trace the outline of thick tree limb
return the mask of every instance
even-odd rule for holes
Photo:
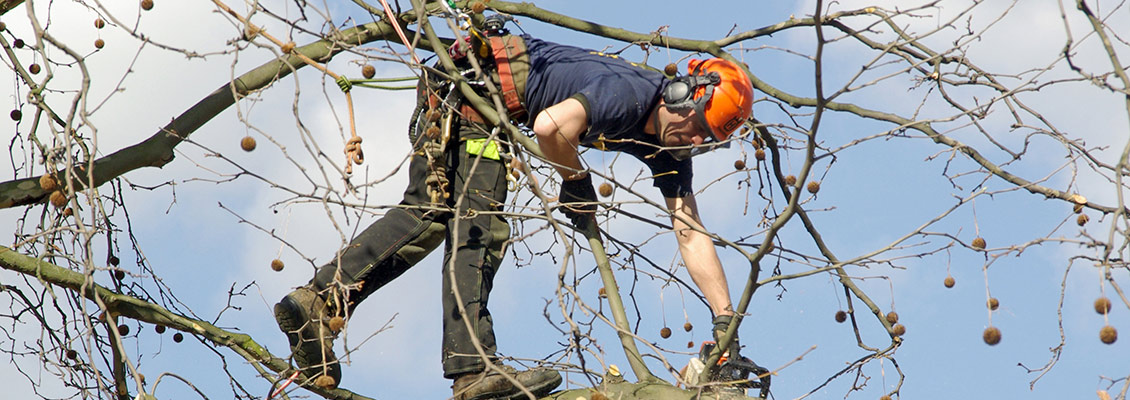
[[[106,305],[107,311],[120,316],[167,327],[199,336],[218,345],[230,348],[250,362],[259,364],[274,372],[281,373],[293,371],[286,361],[273,355],[248,335],[235,333],[219,328],[208,322],[187,317],[173,312],[160,306],[138,298],[114,292],[107,288],[87,280],[83,274],[54,264],[19,253],[7,247],[0,246],[0,268],[20,273],[37,279],[45,284],[60,287],[80,294],[93,302],[96,298]],[[306,388],[326,398],[337,399],[365,400],[370,398],[343,389],[325,390],[312,385],[312,379],[295,380],[302,383]],[[263,376],[268,379],[274,379],[274,376]]]
[[[232,105],[237,99],[263,88],[307,65],[300,57],[292,55],[274,60],[258,67],[223,85],[182,113],[148,139],[94,161],[92,167],[93,186],[97,187],[130,171],[145,167],[163,167],[174,158],[173,149],[189,136],[217,115]],[[321,62],[326,62],[344,49],[341,43],[359,44],[388,39],[395,35],[391,25],[384,21],[379,21],[346,30],[331,38],[306,45],[294,50],[306,57]],[[43,191],[34,177],[0,183],[0,209],[40,203],[45,201],[50,193]],[[75,181],[76,185],[83,187],[85,182]],[[85,171],[76,176],[86,176]]]

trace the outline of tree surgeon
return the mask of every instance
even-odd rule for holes
[[[499,215],[479,211],[500,211],[507,195],[506,138],[459,98],[458,91],[442,79],[421,79],[418,104],[410,130],[415,150],[409,165],[409,184],[400,203],[354,238],[334,260],[319,268],[310,282],[285,296],[274,308],[279,327],[288,337],[296,364],[310,376],[317,376],[324,387],[340,383],[340,367],[331,346],[343,322],[361,301],[409,269],[444,241],[442,363],[445,377],[454,380],[453,393],[456,400],[524,398],[523,388],[538,396],[548,394],[561,383],[560,373],[546,369],[519,370],[498,363],[491,316],[487,307],[493,279],[501,263],[510,225]],[[596,202],[591,177],[581,168],[577,144],[633,154],[649,166],[672,214],[680,248],[691,275],[710,303],[716,329],[724,329],[733,313],[724,274],[710,238],[692,229],[701,227],[691,186],[691,154],[723,139],[749,118],[753,94],[748,78],[732,63],[719,59],[691,62],[691,75],[670,82],[662,73],[588,50],[505,33],[499,25],[477,40],[471,40],[471,50],[486,60],[492,80],[501,88],[511,119],[532,128],[545,155],[565,180],[560,202],[576,204],[561,209],[577,226],[593,223]],[[469,66],[460,51],[452,51],[460,69]],[[456,72],[478,79],[470,69]],[[487,355],[486,360],[477,352],[480,347]],[[499,368],[487,368],[487,362],[495,363]]]

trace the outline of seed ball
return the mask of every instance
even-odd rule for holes
[[[1113,326],[1107,325],[1100,329],[1100,340],[1105,344],[1113,344],[1117,339],[1117,330]]]
[[[289,41],[289,42],[283,44],[280,49],[284,54],[288,54],[290,53],[295,49],[296,45],[293,41]]]
[[[746,164],[744,160],[739,159],[734,161],[734,166],[735,170],[743,170],[746,168]]]
[[[687,344],[687,348],[689,349],[694,347],[694,341],[689,341]]]
[[[177,343],[179,343],[183,341],[183,334],[180,332],[178,332],[173,335],[173,341]]]
[[[612,185],[607,182],[605,182],[598,186],[598,191],[601,196],[606,198],[611,196],[613,193],[613,189]]]
[[[107,261],[110,265],[114,266],[118,266],[120,262],[120,259],[115,255],[110,255]]]
[[[6,30],[6,24],[2,22],[0,22],[0,31],[2,31]]]
[[[57,190],[50,193],[49,200],[52,205],[58,208],[61,208],[67,204],[67,196],[61,191]]]
[[[817,181],[810,181],[807,185],[807,189],[810,193],[815,194],[820,190],[820,183]]]
[[[10,112],[10,118],[15,121],[18,121],[22,119],[22,113],[19,109],[15,109]]]
[[[345,325],[345,321],[343,317],[339,316],[335,316],[328,321],[329,328],[330,328],[332,332],[336,333],[341,331]]]
[[[94,21],[94,26],[98,29],[102,29],[105,25],[105,21],[101,18],[96,18]]]
[[[686,322],[683,327],[686,332],[690,332],[693,328],[693,326],[690,322]]]
[[[163,325],[155,325],[155,329],[156,333],[161,334],[162,334],[166,331],[166,327]]]
[[[138,373],[138,379],[142,381],[144,383],[146,380],[146,378],[144,374]]]
[[[1075,204],[1073,207],[1073,212],[1077,214],[1081,213],[1083,210],[1083,205],[1081,204]]]
[[[438,120],[441,116],[441,112],[435,109],[429,109],[426,113],[426,117],[428,121],[433,122],[438,121]]]
[[[241,139],[240,145],[243,150],[247,152],[250,152],[256,149],[257,144],[256,141],[252,136],[246,136]]]
[[[951,276],[947,276],[944,280],[944,286],[947,288],[953,288],[955,284],[955,279]]]
[[[886,319],[889,323],[893,324],[897,324],[899,320],[899,317],[897,313],[893,311],[891,311],[886,315]]]
[[[1096,299],[1094,303],[1094,309],[1096,313],[1104,315],[1108,313],[1111,309],[1112,305],[1111,301],[1106,297],[1101,297]]]
[[[33,63],[28,68],[29,72],[34,75],[39,73],[41,70],[41,68],[39,64]]]
[[[141,0],[140,5],[142,9],[147,11],[152,9],[154,5],[154,4],[153,0]]]
[[[271,261],[270,265],[272,270],[277,271],[275,272],[282,271],[284,268],[284,263],[279,259],[275,259]]]
[[[982,250],[986,247],[986,243],[984,239],[980,237],[976,237],[971,243],[971,247],[976,250]]]
[[[882,395],[879,400],[891,400],[891,397],[888,395]]]
[[[63,214],[62,212],[63,217],[69,217],[73,215],[74,213],[74,209],[69,207],[65,209],[64,208]]]
[[[427,129],[426,134],[429,138],[438,138],[440,134],[440,130],[438,126],[432,125]]]
[[[106,42],[102,39],[100,38],[95,40],[94,45],[97,49],[100,49],[104,47],[105,43]]]
[[[333,389],[336,385],[334,378],[326,375],[322,375],[316,378],[314,383],[318,386],[325,389]]]
[[[124,336],[128,335],[130,331],[130,329],[128,325],[122,324],[117,327],[119,335]]]
[[[904,325],[900,324],[895,324],[892,328],[893,333],[897,336],[901,336],[905,334],[906,333],[906,329]]]
[[[66,357],[71,360],[73,360],[77,359],[78,355],[77,351],[73,350],[74,349],[70,349],[66,351]]]
[[[1002,337],[1001,332],[998,328],[990,326],[984,330],[983,335],[983,339],[986,344],[991,345],[996,345],[1000,342]]]
[[[476,1],[471,4],[471,9],[473,13],[477,14],[481,14],[485,11],[486,5],[481,1]]]
[[[120,281],[124,279],[125,279],[126,275],[125,271],[121,270],[116,270],[114,273],[114,277],[115,279]]]
[[[987,305],[989,309],[994,311],[998,309],[999,307],[999,301],[996,297],[992,297],[987,301]]]
[[[664,73],[669,76],[674,76],[678,74],[678,67],[675,63],[670,63],[666,65],[664,69]]]
[[[364,78],[369,79],[373,78],[375,75],[375,67],[367,64],[362,67],[362,74]]]
[[[57,180],[54,174],[49,173],[42,175],[39,179],[39,184],[42,190],[47,191],[53,191],[57,189],[59,185]]]
[[[598,291],[598,296],[602,298],[607,297],[606,290],[604,287],[600,287]]]
[[[755,159],[758,161],[764,161],[766,158],[766,154],[764,150],[765,149],[757,149],[755,152]]]
[[[660,336],[665,339],[670,337],[672,333],[671,329],[668,327],[663,327],[660,331]]]
[[[842,310],[840,310],[835,313],[835,321],[838,323],[842,323],[846,321],[847,317],[847,313]]]
[[[1083,226],[1088,222],[1089,222],[1089,217],[1085,214],[1080,214],[1077,218],[1077,224],[1082,227]]]
[[[795,185],[797,178],[793,175],[789,175],[785,177],[785,181],[786,185],[791,186]]]
[[[15,39],[13,42],[13,46],[18,49],[23,48],[25,45],[25,43],[23,39]]]

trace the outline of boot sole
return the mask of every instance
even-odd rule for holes
[[[555,379],[543,382],[537,385],[527,386],[527,390],[528,390],[537,397],[542,397],[550,393],[562,383],[562,377],[557,373]],[[498,397],[490,397],[488,396],[476,398],[471,400],[524,400],[529,398],[526,394],[519,390],[517,393],[505,394]]]
[[[289,295],[274,306],[274,314],[280,330],[286,335],[292,351],[292,356],[298,367],[312,377],[320,375],[323,371],[320,367],[323,363],[322,343],[313,339],[319,336],[309,317],[300,306],[294,303]],[[325,374],[334,379],[335,383],[340,383],[340,370],[331,348],[325,353]],[[307,336],[307,340],[302,339]]]

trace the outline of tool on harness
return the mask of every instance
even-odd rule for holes
[[[759,397],[767,398],[770,389],[771,379],[769,371],[758,365],[748,358],[737,353],[736,357],[731,357],[731,352],[727,350],[719,360],[717,372],[709,377],[709,382],[720,383],[727,387],[742,389],[759,388]],[[710,353],[716,348],[716,343],[712,341],[706,341],[702,343],[698,357],[692,358],[681,374],[684,382],[691,386],[697,386],[709,383],[698,381],[700,374],[705,368],[704,360],[708,360]]]

